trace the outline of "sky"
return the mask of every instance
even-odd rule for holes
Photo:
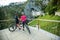
[[[0,6],[3,5],[4,6],[5,5],[9,5],[9,3],[18,2],[24,2],[28,0],[0,0]]]

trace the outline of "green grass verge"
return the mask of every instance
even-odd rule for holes
[[[60,35],[60,24],[59,26],[60,23],[54,22],[49,22],[39,21],[39,24],[40,28],[42,28],[42,29],[54,34],[58,35],[59,37]],[[36,26],[34,25],[38,24],[38,21],[36,20],[33,21],[28,25],[32,26]]]
[[[40,28],[47,31],[56,35],[60,36],[60,23],[56,22],[50,22],[42,21],[38,20],[40,21],[36,20],[34,20],[28,25],[32,26],[36,26],[34,25],[38,24],[39,21],[39,24]],[[53,16],[48,15],[41,17],[40,16],[36,19],[43,19],[56,20],[60,20],[60,17],[58,16]]]

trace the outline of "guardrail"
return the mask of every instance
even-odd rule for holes
[[[60,22],[59,20],[53,20],[41,19],[34,19],[37,20],[45,21],[52,22]]]
[[[10,19],[6,20],[0,20],[0,22],[5,21],[14,21],[16,19]]]
[[[44,21],[53,22],[60,22],[60,20],[53,20],[41,19],[33,19],[36,20]],[[11,21],[12,20],[12,21],[16,19],[7,19],[9,20],[0,20],[1,21]],[[30,18],[29,20],[31,20]]]

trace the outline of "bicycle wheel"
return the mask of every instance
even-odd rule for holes
[[[27,30],[29,33],[30,35],[31,33],[31,32],[28,26],[29,25],[25,25]]]
[[[14,31],[17,29],[16,25],[12,24],[10,24],[9,29],[9,31],[13,32]]]

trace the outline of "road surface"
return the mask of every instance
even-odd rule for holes
[[[57,40],[55,39],[54,39],[47,35],[43,32],[39,30],[36,28],[37,29],[31,28],[30,27],[31,33],[30,35],[26,29],[25,27],[25,31],[17,29],[16,31],[12,32],[11,32],[7,29],[9,28],[2,30],[0,30],[0,40]],[[58,40],[59,40],[59,39],[58,38]]]

